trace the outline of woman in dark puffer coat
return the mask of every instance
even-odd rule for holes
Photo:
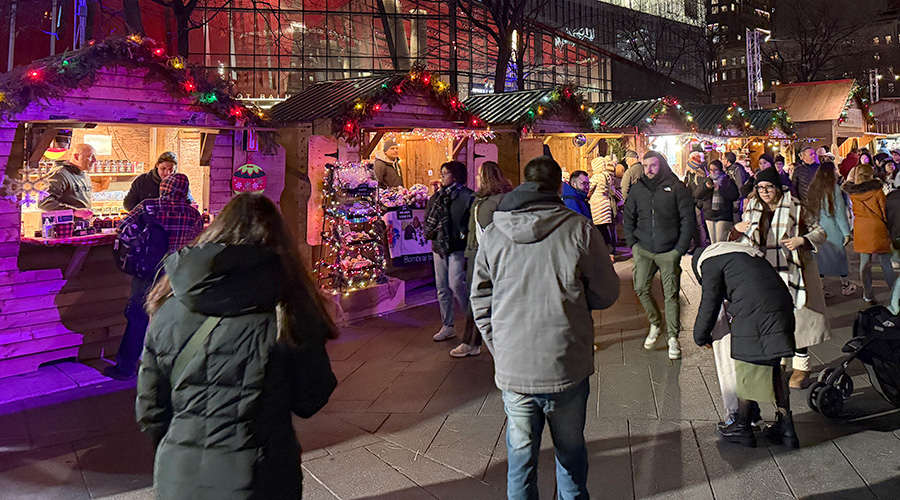
[[[152,316],[138,378],[137,419],[157,448],[153,481],[161,500],[301,499],[300,448],[292,426],[292,413],[307,419],[323,407],[337,384],[324,345],[326,339],[336,337],[335,329],[302,265],[294,243],[274,203],[259,195],[242,194],[233,199],[192,247],[185,248],[165,260],[165,275],[148,295],[148,308]],[[219,320],[192,356],[186,346],[209,317]],[[174,363],[184,348],[186,365]],[[173,373],[173,366],[184,366],[180,376]]]
[[[799,447],[790,410],[788,382],[780,362],[781,358],[792,356],[795,348],[794,336],[795,324],[793,299],[783,280],[758,249],[745,243],[722,242],[713,245],[694,253],[693,270],[702,286],[702,297],[694,329],[694,340],[699,346],[711,345],[713,340],[711,334],[725,300],[730,301],[727,310],[733,318],[731,322],[731,357],[735,360],[736,388],[739,406],[737,418],[729,425],[723,425],[716,431],[723,440],[754,447],[756,443],[750,424],[751,414],[756,404],[763,401],[774,402],[778,408],[775,423],[765,428],[764,433],[769,440],[795,448]]]

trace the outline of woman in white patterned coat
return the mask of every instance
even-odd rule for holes
[[[829,323],[825,312],[826,304],[817,264],[813,254],[826,240],[827,235],[818,222],[816,215],[812,214],[788,191],[784,190],[780,176],[775,169],[766,169],[757,173],[754,191],[748,199],[743,214],[743,221],[734,227],[743,234],[741,241],[749,243],[762,251],[769,262],[783,278],[794,299],[796,323],[795,338],[797,350],[793,359],[793,372],[789,382],[791,388],[804,389],[809,385],[810,361],[807,348],[828,340],[831,336]]]
[[[596,158],[591,162],[592,172],[590,182],[591,186],[589,194],[589,199],[592,221],[600,232],[612,256],[615,251],[615,224],[618,200],[621,196],[616,189],[611,169],[615,167],[605,158]]]

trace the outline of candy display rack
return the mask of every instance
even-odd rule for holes
[[[327,165],[324,184],[325,204],[322,238],[322,256],[317,265],[318,282],[320,287],[334,293],[351,292],[368,287],[373,284],[386,282],[384,272],[386,264],[384,253],[382,211],[377,200],[377,184],[374,179],[371,163],[336,163]]]

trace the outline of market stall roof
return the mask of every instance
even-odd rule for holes
[[[100,82],[123,90],[116,95],[108,96],[110,101],[124,101],[122,96],[143,92],[153,105],[159,105],[163,100],[189,111],[202,111],[215,119],[215,123],[195,123],[189,119],[187,125],[235,126],[267,129],[273,126],[261,109],[249,107],[234,96],[229,83],[216,73],[189,66],[181,57],[166,55],[164,44],[136,35],[125,37],[113,37],[91,44],[77,51],[54,55],[20,67],[0,76],[0,118],[38,121],[53,120],[52,116],[71,115],[71,122],[85,117],[95,121],[104,112],[116,121],[160,123],[168,118],[160,109],[153,113],[148,104],[132,102],[114,105],[102,102],[99,96],[88,96],[88,88]],[[136,86],[129,77],[143,83]]]
[[[772,87],[776,104],[786,109],[790,114],[794,122],[828,121],[840,119],[847,103],[856,87],[856,81],[851,79],[829,81],[809,82],[779,85]]]
[[[273,106],[270,111],[272,118],[284,123],[308,122],[324,118],[332,118],[340,114],[345,103],[352,102],[358,98],[369,94],[377,90],[387,83],[394,79],[396,75],[387,75],[320,82],[315,84],[301,92],[280,103]]]
[[[488,126],[505,125],[520,128],[529,128],[541,133],[592,132],[599,128],[600,121],[593,119],[590,106],[584,102],[576,87],[568,86],[491,94],[478,94],[470,97],[465,103],[468,109],[480,117]]]
[[[330,120],[332,134],[356,145],[364,141],[364,132],[374,130],[393,130],[415,128],[465,128],[476,129],[484,127],[484,122],[460,101],[457,94],[449,90],[449,85],[436,74],[420,67],[414,67],[408,72],[362,78],[321,82],[308,88],[287,100],[273,107],[270,112],[282,122],[297,123],[307,123]]]
[[[647,124],[647,119],[650,118],[660,101],[660,99],[649,99],[645,100],[637,100],[619,101],[595,104],[594,107],[596,116],[606,123],[606,127],[612,129],[635,128],[641,127]]]
[[[500,94],[477,94],[470,97],[465,103],[470,110],[480,116],[489,125],[512,123],[520,119],[530,109],[544,100],[549,100],[554,88],[498,93]]]
[[[644,133],[652,135],[665,135],[691,131],[695,129],[693,114],[675,98],[670,96],[653,99],[617,101],[612,102],[600,103],[593,105],[594,119],[600,122],[601,127],[610,131],[619,131],[625,133]]]
[[[775,128],[779,128],[783,134],[789,135],[791,131],[787,114],[784,110],[774,109],[747,110],[741,107],[733,105],[709,105],[692,108],[694,123],[699,131],[712,134],[718,134],[727,129],[742,135],[751,136],[766,135]]]

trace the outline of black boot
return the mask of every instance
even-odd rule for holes
[[[751,403],[750,414],[750,422],[753,427],[753,430],[759,431],[763,427],[760,425],[756,425],[763,420],[761,416],[761,410],[758,403],[754,401]]]
[[[774,423],[766,426],[763,430],[763,435],[771,442],[775,444],[782,444],[787,447],[795,449],[799,448],[799,440],[796,434],[791,413],[789,411],[785,414],[777,411],[776,418]]]
[[[720,439],[726,442],[739,444],[746,447],[756,448],[756,440],[752,429],[749,420],[745,417],[738,415],[734,422],[723,428],[717,428],[716,432]]]

